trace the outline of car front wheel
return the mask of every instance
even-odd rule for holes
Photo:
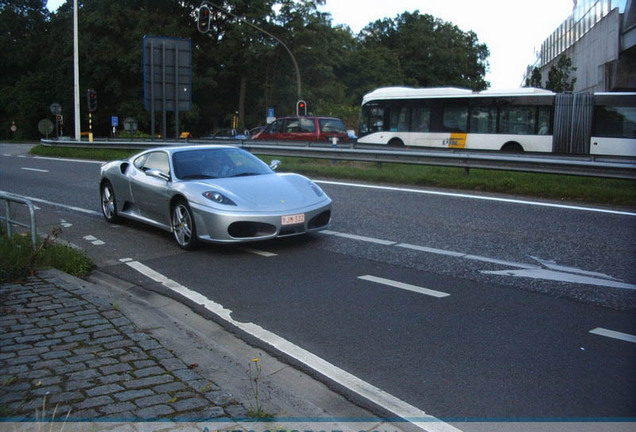
[[[189,250],[193,249],[197,245],[196,229],[191,209],[185,200],[179,200],[174,205],[172,211],[172,229],[174,237],[179,246],[184,249]]]

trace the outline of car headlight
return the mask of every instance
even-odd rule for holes
[[[309,183],[311,188],[316,194],[319,198],[320,197],[324,196],[324,192],[322,190],[318,185],[311,181]]]
[[[202,194],[205,198],[206,198],[219,204],[229,205],[236,206],[236,202],[235,204],[231,199],[220,193],[216,191],[207,191]]]

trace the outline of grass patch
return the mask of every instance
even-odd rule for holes
[[[399,185],[423,186],[457,190],[498,193],[520,196],[622,207],[636,207],[636,181],[588,177],[478,169],[471,169],[468,176],[462,168],[364,162],[353,162],[306,158],[264,156],[260,158],[268,163],[274,158],[282,161],[281,171],[299,173],[312,177],[317,177]],[[57,157],[80,158],[104,161],[127,158],[139,150],[122,150],[52,147],[39,145],[30,150],[32,154]]]
[[[35,251],[32,246],[30,235],[14,234],[10,239],[6,234],[4,228],[0,226],[0,283],[17,281],[34,274],[36,269],[51,267],[56,268],[64,272],[78,277],[88,275],[94,266],[92,260],[83,252],[66,245],[58,244],[54,241],[61,231],[55,230],[44,239],[40,239]]]

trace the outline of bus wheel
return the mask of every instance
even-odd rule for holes
[[[388,146],[391,147],[397,148],[400,147],[404,147],[404,144],[402,140],[398,138],[393,138],[388,142]]]
[[[522,146],[518,143],[514,142],[509,142],[511,143],[506,143],[501,149],[502,152],[513,153],[523,153],[524,151]]]

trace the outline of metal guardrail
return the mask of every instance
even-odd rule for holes
[[[5,222],[6,232],[9,238],[13,235],[13,225],[20,226],[26,228],[30,228],[32,246],[34,250],[37,248],[37,230],[34,204],[28,199],[6,192],[0,191],[0,200],[4,201],[5,216],[0,216],[0,220]],[[28,224],[12,219],[11,214],[11,202],[22,204],[27,206],[29,213],[30,223]]]
[[[346,144],[333,145],[327,142],[284,142],[241,140],[226,139],[222,140],[189,140],[174,141],[136,141],[115,140],[87,142],[48,140],[42,140],[43,144],[48,146],[123,149],[146,149],[159,146],[178,145],[226,144],[244,148],[254,154],[383,163],[395,163],[457,167],[464,168],[467,172],[471,169],[489,169],[597,177],[636,180],[636,159],[632,158],[590,155],[565,155],[454,150],[435,150],[407,148],[401,149],[370,148],[369,146],[362,148],[354,144]]]

